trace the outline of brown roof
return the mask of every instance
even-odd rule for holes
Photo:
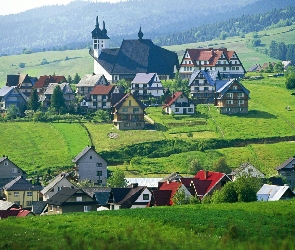
[[[48,75],[50,76],[45,75],[44,76],[40,76],[39,80],[35,83],[34,88],[41,88],[46,87],[50,84],[48,83],[59,83],[67,80],[66,79],[64,76],[54,76]]]
[[[112,92],[115,87],[115,85],[96,85],[92,91],[91,90],[90,95],[107,95],[111,93],[109,92]]]
[[[169,106],[173,104],[178,98],[179,97],[184,93],[182,92],[175,92],[172,96],[168,96],[165,101],[165,106]]]
[[[113,105],[113,107],[114,107],[118,110],[126,100],[129,96],[132,96],[134,99],[143,110],[145,109],[145,108],[144,104],[140,101],[134,96],[130,93],[128,93],[124,95],[118,102]]]

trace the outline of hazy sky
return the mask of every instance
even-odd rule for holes
[[[25,11],[33,8],[40,7],[45,5],[66,4],[75,0],[0,0],[0,15],[5,15],[17,13]],[[122,0],[120,0],[97,0],[97,2],[118,2]],[[94,1],[95,3],[95,0],[91,0]]]

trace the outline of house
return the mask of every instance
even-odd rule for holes
[[[135,77],[132,81],[130,90],[132,94],[138,98],[140,100],[145,100],[151,97],[157,98],[158,101],[160,101],[160,97],[164,94],[164,89],[160,80],[157,74],[158,73],[137,73]]]
[[[19,176],[10,182],[6,184],[3,188],[4,192],[4,195],[7,201],[13,202],[18,205],[24,208],[31,208],[32,206],[33,201],[39,201],[39,193],[43,187],[39,186],[35,186],[21,176]]]
[[[64,187],[71,187],[76,188],[74,184],[68,180],[68,176],[70,176],[66,173],[61,173],[48,183],[48,185],[41,190],[41,194],[43,195],[43,201],[45,201],[49,199],[60,190]]]
[[[257,72],[261,71],[262,68],[260,64],[256,64],[254,65],[248,69],[248,72]]]
[[[195,70],[192,74],[190,79],[188,85],[190,88],[191,97],[194,99],[194,103],[197,104],[206,104],[210,103],[214,104],[216,92],[216,80],[219,79],[219,73],[218,71],[208,70]]]
[[[76,83],[76,93],[78,97],[88,95],[93,90],[95,86],[100,85],[109,85],[109,83],[105,77],[104,75],[98,74],[88,74],[81,78],[81,79],[77,85]]]
[[[0,89],[0,113],[2,112],[6,112],[9,107],[13,105],[14,105],[19,109],[20,113],[23,113],[25,111],[27,104],[27,99],[25,95],[18,89],[14,87],[4,86],[1,88]]]
[[[244,162],[240,167],[236,168],[235,168],[233,172],[228,175],[233,177],[232,178],[233,181],[237,179],[239,176],[248,175],[255,178],[265,178],[265,175],[257,169],[251,164],[248,162]]]
[[[0,200],[0,211],[9,210],[13,208],[14,209],[18,209],[19,207],[19,206],[12,202]]]
[[[188,114],[193,115],[195,111],[195,108],[194,103],[192,103],[186,95],[182,92],[176,92],[170,96],[167,97],[164,103],[163,110],[164,108],[165,113],[170,114],[174,114],[178,115],[180,114],[184,115]]]
[[[128,94],[113,94],[112,97],[112,107],[113,123],[116,128],[122,130],[140,129],[144,129],[145,127],[144,113],[145,107],[141,101],[140,101],[130,93],[126,93]]]
[[[261,70],[267,70],[265,69],[269,68],[270,64],[272,68],[273,67],[274,67],[276,63],[274,62],[269,62],[267,63],[268,62],[264,63],[261,67]]]
[[[186,49],[186,50],[180,64],[179,74],[182,79],[190,79],[192,73],[196,70],[212,70],[219,71],[221,78],[243,78],[246,72],[236,52],[227,50],[227,48],[214,49],[212,48],[198,48],[196,49]]]
[[[19,208],[17,209],[1,210],[0,211],[0,219],[11,217],[21,217],[34,216],[34,214],[29,210]]]
[[[45,92],[43,92],[45,93],[40,95],[40,101],[42,102],[42,106],[45,108],[46,108],[50,107],[51,103],[51,98],[53,94],[54,90],[57,86],[60,86],[62,92],[65,100],[65,105],[68,106],[69,106],[69,104],[75,100],[74,92],[73,91],[69,83],[63,82],[65,83],[58,84],[60,83],[49,83],[49,84]]]
[[[26,173],[8,158],[8,156],[2,156],[4,157],[0,157],[0,197],[3,197],[3,186],[15,179],[16,177],[21,176],[24,178],[26,178]]]
[[[159,182],[163,179],[161,178],[125,178],[127,183],[127,184],[131,184],[136,183],[140,186],[145,186],[149,188],[149,189],[153,189],[158,188],[158,182]]]
[[[32,91],[33,85],[32,78],[27,75],[29,74],[17,74],[15,75],[7,75],[7,79],[6,86],[10,87],[14,87],[17,89],[27,97],[25,98],[29,98]]]
[[[181,178],[181,183],[190,191],[192,195],[197,197],[201,200],[205,197],[209,195],[212,195],[215,190],[219,190],[228,182],[232,180],[224,173],[201,170],[192,178]]]
[[[171,182],[176,181],[181,181],[179,180],[183,177],[177,172],[172,172],[172,173],[166,176],[159,181],[160,182],[167,182],[167,181]]]
[[[96,211],[97,204],[95,199],[87,194],[83,190],[75,188],[64,187],[54,195],[48,200],[47,199],[48,209],[48,213],[49,215],[54,214],[58,214],[74,212],[83,212]]]
[[[46,201],[33,201],[32,205],[32,209],[31,211],[36,215],[43,215],[47,213],[48,211],[48,206]]]
[[[111,109],[111,96],[115,88],[115,85],[96,85],[92,91],[90,93],[90,100],[88,107],[89,108],[100,110],[101,109],[105,110],[107,109]]]
[[[67,81],[65,77],[63,76],[54,76],[48,75],[50,76],[45,75],[44,76],[40,76],[38,80],[34,85],[34,88],[37,89],[38,94],[41,94],[45,92],[50,83],[62,83]]]
[[[173,198],[177,192],[184,192],[186,197],[190,197],[192,196],[190,192],[188,190],[181,182],[177,181],[169,181],[165,182],[159,182],[158,190],[156,190],[152,191],[153,195],[153,199],[151,202],[150,206],[170,206],[174,204],[173,202]]]
[[[139,187],[137,183],[134,183],[125,188],[112,188],[110,194],[108,203],[110,208],[110,210],[114,210],[126,208],[143,208],[147,207],[151,199],[151,195],[152,195],[148,188],[145,186],[140,186]]]
[[[294,197],[295,195],[292,191],[289,186],[278,186],[274,185],[264,184],[261,188],[257,193],[257,200],[260,201],[274,201],[290,199]]]
[[[293,156],[288,159],[279,166],[275,168],[277,170],[278,174],[284,176],[287,180],[292,191],[295,187],[295,156]]]
[[[173,77],[179,65],[178,58],[176,53],[160,47],[156,45],[149,39],[143,39],[143,34],[140,27],[138,34],[138,39],[130,40],[123,40],[120,48],[109,48],[110,38],[108,37],[104,21],[102,29],[100,29],[97,16],[95,29],[92,32],[93,47],[89,52],[94,60],[94,74],[104,74],[107,80],[114,83],[122,79],[132,81],[137,73],[148,73],[152,72],[157,73],[160,79],[168,79]]]
[[[247,113],[248,111],[248,103],[250,91],[243,86],[237,79],[231,79],[225,84],[221,86],[222,87],[216,86],[216,88],[217,96],[215,101],[215,105],[219,110],[221,114]]]
[[[107,164],[106,160],[101,157],[95,150],[95,146],[87,146],[71,161],[75,163],[75,173],[77,177],[78,181],[88,180],[93,182],[95,184],[105,186],[107,181]]]
[[[289,68],[287,67],[293,66],[292,61],[282,61],[282,63],[284,67],[284,71],[285,71]]]

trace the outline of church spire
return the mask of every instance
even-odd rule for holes
[[[96,27],[99,28],[98,17],[97,15],[96,20]]]
[[[105,27],[105,22],[103,20],[103,29],[102,30],[105,35],[107,34],[107,31]]]
[[[142,40],[144,34],[143,33],[141,30],[141,25],[138,33],[139,40]]]

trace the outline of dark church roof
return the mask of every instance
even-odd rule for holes
[[[138,39],[134,40],[123,40],[120,49],[103,49],[101,53],[98,58],[95,58],[101,66],[105,68],[108,73],[114,75],[127,75],[139,73],[148,73],[155,72],[159,75],[168,75],[172,76],[174,73],[174,66],[179,67],[179,64],[177,54],[174,52],[167,50],[156,45],[149,39]]]
[[[103,20],[103,29],[101,29],[99,28],[98,17],[96,17],[96,24],[95,28],[92,32],[92,39],[110,39],[107,35],[107,31],[105,27],[105,23]]]

